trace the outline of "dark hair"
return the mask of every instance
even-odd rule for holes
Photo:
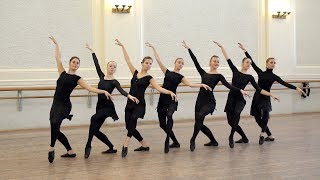
[[[267,63],[271,60],[273,59],[274,60],[276,59],[274,57],[270,57],[266,60],[266,64]]]
[[[73,59],[78,59],[79,61],[80,63],[80,61],[79,57],[75,56],[74,56],[70,58],[69,62],[70,64]]]
[[[179,59],[183,60],[183,58],[176,58],[175,62],[173,63],[176,63]]]
[[[146,59],[150,59],[153,63],[153,59],[149,56],[145,56],[142,61],[141,63],[144,63]]]
[[[212,58],[219,58],[219,56],[215,55],[213,55],[210,59],[210,63],[211,63]]]
[[[246,59],[252,60],[250,58],[246,57],[245,56],[242,60],[242,62],[243,64]]]

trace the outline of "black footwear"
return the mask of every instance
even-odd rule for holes
[[[247,139],[242,138],[237,141],[234,142],[236,143],[248,143],[250,141]]]
[[[149,151],[150,148],[149,147],[145,147],[141,146],[141,147],[134,149],[134,151]]]
[[[276,139],[274,138],[267,137],[263,140],[266,141],[274,141]]]
[[[218,142],[217,141],[213,142],[211,141],[203,145],[206,146],[218,146]]]
[[[91,148],[92,147],[86,147],[85,150],[85,154],[84,155],[85,159],[86,159],[90,156]]]
[[[54,151],[50,151],[49,153],[48,151],[48,160],[51,164],[53,161],[55,156],[55,152]]]
[[[117,153],[117,150],[115,149],[109,149],[107,150],[102,152],[102,154],[108,154]]]
[[[124,147],[123,145],[122,151],[122,155],[121,153],[122,157],[126,157],[128,153],[128,147]]]
[[[229,139],[229,144],[230,148],[234,148],[234,140],[230,138]]]
[[[178,143],[173,143],[168,147],[171,148],[180,148],[180,144]]]
[[[169,138],[168,140],[166,139],[164,147],[164,152],[167,153],[169,152]]]
[[[262,145],[264,142],[264,136],[260,136],[259,139],[259,145]]]
[[[72,154],[70,154],[66,153],[66,154],[61,155],[61,157],[72,158],[76,157],[76,153]]]
[[[190,140],[190,150],[193,151],[195,150],[196,145],[195,144],[195,140]]]

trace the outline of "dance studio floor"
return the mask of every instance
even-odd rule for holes
[[[143,136],[150,146],[150,152],[136,152],[132,150],[140,145],[134,138],[129,147],[129,152],[126,158],[121,158],[121,145],[126,133],[123,126],[113,127],[103,126],[102,129],[113,143],[118,150],[117,155],[101,154],[106,148],[94,137],[90,159],[84,159],[83,154],[87,136],[87,128],[83,127],[63,129],[77,155],[75,159],[63,159],[59,156],[65,152],[63,146],[57,141],[56,148],[56,158],[53,164],[48,163],[47,156],[50,135],[48,130],[0,132],[0,179],[109,179],[217,179],[320,179],[320,113],[300,114],[280,116],[272,116],[269,126],[275,138],[275,142],[265,142],[262,146],[258,145],[259,130],[253,118],[242,118],[241,125],[249,138],[250,144],[235,144],[235,149],[230,149],[228,143],[228,135],[230,128],[225,120],[214,120],[208,119],[205,123],[211,129],[219,143],[219,147],[206,147],[202,145],[208,141],[204,135],[200,133],[196,142],[196,148],[194,152],[189,151],[189,142],[193,129],[193,121],[178,122],[174,126],[174,131],[181,144],[181,149],[173,149],[167,154],[163,153],[164,134],[157,124],[139,124],[138,128]],[[240,137],[236,134],[235,141]]]

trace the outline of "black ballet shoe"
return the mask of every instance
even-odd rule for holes
[[[247,139],[242,138],[237,141],[234,142],[236,143],[248,143],[250,141]]]
[[[55,153],[54,151],[50,151],[49,153],[48,151],[48,161],[51,163],[54,161]]]
[[[69,116],[68,114],[67,120],[68,118],[70,122],[71,121],[73,116],[71,113]]]
[[[218,142],[216,141],[213,142],[211,141],[203,145],[206,146],[218,146]]]
[[[91,150],[91,147],[86,147],[85,150],[85,154],[84,155],[85,159],[89,158]]]
[[[166,140],[165,142],[164,149],[164,153],[168,153],[169,151],[169,140]]]
[[[230,138],[229,139],[229,144],[230,148],[234,148],[234,140]]]
[[[195,141],[196,140],[190,140],[190,150],[193,151],[194,151],[196,146]]]
[[[262,145],[264,142],[264,136],[260,136],[259,139],[259,145]]]
[[[134,151],[149,151],[150,148],[149,147],[145,147],[141,146],[141,147],[134,149]]]
[[[102,154],[108,154],[117,153],[117,150],[115,149],[109,149],[107,150],[102,152]]]
[[[180,148],[180,144],[178,143],[173,143],[168,147],[171,148]]]
[[[128,147],[124,147],[123,145],[122,149],[122,153],[121,154],[123,158],[127,156],[128,152]]]
[[[63,157],[68,158],[72,158],[76,157],[76,153],[72,154],[67,153],[60,156]]]
[[[275,141],[275,138],[266,137],[264,140],[265,141]]]

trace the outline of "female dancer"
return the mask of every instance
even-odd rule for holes
[[[96,112],[91,118],[89,133],[84,155],[86,159],[90,156],[91,148],[91,143],[94,135],[101,141],[109,147],[109,149],[101,153],[116,153],[117,151],[109,140],[106,135],[99,130],[104,122],[106,118],[111,117],[115,121],[119,119],[115,109],[114,103],[109,99],[102,95],[98,95],[98,100],[96,108]],[[117,66],[116,61],[109,61],[107,64],[107,75],[104,74],[101,69],[98,60],[94,51],[90,45],[86,44],[86,48],[88,48],[92,53],[93,60],[96,68],[96,70],[100,80],[98,84],[99,89],[105,90],[111,94],[115,88],[124,96],[125,96],[132,101],[138,104],[139,100],[126,92],[122,89],[119,82],[113,76],[116,70]]]
[[[211,114],[215,111],[216,101],[213,93],[203,88],[200,88],[195,107],[195,122],[193,135],[190,141],[190,150],[194,152],[195,146],[195,140],[200,130],[210,139],[209,143],[204,144],[204,146],[218,146],[218,142],[217,142],[209,128],[204,125],[203,123],[206,115]],[[187,49],[202,79],[201,83],[209,85],[213,90],[219,81],[226,87],[235,91],[241,92],[244,96],[249,96],[249,94],[243,90],[238,88],[231,85],[225,80],[224,76],[218,73],[217,69],[219,66],[219,57],[215,55],[211,57],[209,64],[210,68],[208,73],[204,71],[199,64],[197,59],[187,44],[183,41],[181,45]]]
[[[70,58],[68,72],[66,72],[62,64],[60,51],[59,46],[57,42],[53,36],[50,36],[50,38],[55,45],[55,54],[58,72],[60,76],[58,78],[55,92],[52,106],[50,112],[51,141],[50,148],[48,154],[48,159],[51,164],[54,159],[55,154],[54,152],[54,148],[56,140],[59,140],[64,146],[67,150],[67,154],[61,155],[61,157],[76,157],[76,155],[73,151],[65,135],[60,131],[60,127],[62,122],[65,118],[71,119],[72,115],[70,115],[71,108],[72,106],[70,100],[70,95],[74,88],[78,85],[88,90],[88,91],[103,94],[109,99],[112,99],[111,95],[106,91],[94,88],[88,85],[80,76],[76,75],[76,72],[80,65],[80,59],[75,56]]]
[[[179,148],[180,145],[175,136],[172,130],[173,124],[173,117],[172,119],[173,113],[177,110],[178,102],[171,100],[171,96],[161,93],[159,99],[157,109],[160,126],[167,134],[165,142],[164,150],[165,154],[169,152],[169,148]],[[161,70],[165,75],[163,85],[162,87],[176,93],[176,90],[179,84],[182,83],[190,87],[201,87],[207,90],[213,91],[210,87],[204,84],[195,84],[191,83],[187,78],[180,74],[180,71],[183,67],[185,61],[181,58],[177,58],[174,63],[174,70],[170,71],[165,67],[161,61],[159,56],[154,46],[149,43],[146,43],[147,46],[152,48],[155,58],[159,65]],[[170,137],[173,141],[173,145],[172,143],[169,147],[169,141]]]
[[[272,135],[267,125],[270,117],[269,114],[272,109],[270,98],[257,92],[255,92],[252,102],[250,114],[255,117],[255,119],[258,124],[261,128],[261,131],[259,139],[259,144],[261,145],[266,141],[274,141],[274,137],[272,137]],[[266,61],[266,71],[262,71],[254,62],[249,54],[241,43],[238,43],[240,48],[244,51],[247,58],[251,59],[253,69],[257,72],[258,76],[258,84],[261,88],[267,90],[265,91],[270,91],[273,83],[276,81],[284,86],[288,87],[288,88],[297,90],[300,93],[304,94],[303,90],[293,85],[287,83],[280,78],[280,77],[273,73],[273,69],[275,68],[276,61],[275,63],[275,58],[268,58]],[[263,138],[267,135],[267,138]]]
[[[229,140],[229,144],[230,148],[234,148],[234,142],[233,137],[235,132],[237,132],[241,135],[242,139],[239,140],[239,142],[248,143],[249,141],[239,124],[240,119],[240,115],[242,111],[245,106],[246,102],[242,95],[237,91],[230,90],[228,96],[227,102],[225,108],[226,116],[227,114],[228,123],[232,128],[230,133]],[[253,76],[246,73],[251,66],[251,60],[248,58],[243,58],[242,63],[241,72],[236,68],[232,62],[223,46],[217,42],[213,41],[217,46],[221,48],[223,54],[228,63],[229,66],[232,71],[233,75],[232,80],[232,85],[241,89],[244,89],[250,81],[252,86],[256,89],[257,92],[266,96],[271,96],[275,100],[279,100],[278,98],[266,91],[260,88],[255,81]]]
[[[139,102],[138,104],[128,100],[125,110],[125,116],[126,128],[128,131],[127,136],[124,142],[122,150],[122,157],[126,157],[128,152],[128,148],[129,142],[132,136],[133,136],[140,142],[142,146],[133,151],[149,151],[149,148],[136,128],[138,118],[143,118],[145,114],[145,106],[146,106],[144,97],[146,88],[151,84],[156,89],[162,93],[167,94],[171,96],[172,100],[176,100],[176,96],[173,92],[160,87],[152,76],[148,75],[148,71],[150,70],[153,61],[151,57],[148,56],[144,57],[141,63],[142,67],[140,72],[134,67],[130,58],[123,44],[116,38],[116,44],[122,47],[123,54],[127,64],[130,70],[133,75],[131,82],[130,94],[138,98]]]

